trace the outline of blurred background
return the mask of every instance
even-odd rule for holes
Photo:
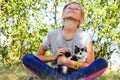
[[[65,4],[69,2],[74,2],[72,1],[79,2],[85,9],[85,20],[80,26],[82,29],[90,33],[93,38],[94,42],[95,40],[94,49],[95,59],[99,58],[103,58],[107,60],[109,64],[108,70],[101,76],[95,80],[118,80],[120,79],[120,75],[118,75],[120,72],[120,0],[0,0],[0,80],[27,80],[27,78],[31,73],[26,70],[22,64],[22,58],[25,54],[30,53],[35,54],[39,46],[42,42],[43,37],[45,36],[48,31],[62,26],[63,24],[62,17],[61,19],[62,14],[62,10]],[[46,55],[51,55],[50,52],[47,52]]]

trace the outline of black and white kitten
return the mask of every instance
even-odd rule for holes
[[[65,53],[63,53],[66,57],[72,60],[76,61],[85,62],[87,57],[87,53],[86,55],[87,51],[86,47],[84,48],[80,48],[76,46],[75,45],[75,49],[73,53],[70,51],[69,51]],[[76,69],[70,68],[69,67],[62,65],[60,65],[55,68],[59,73],[63,75],[67,75],[77,70],[74,70]]]

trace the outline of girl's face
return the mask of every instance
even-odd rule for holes
[[[69,5],[64,9],[62,17],[64,19],[73,19],[80,22],[81,14],[81,10],[80,5],[74,3]]]

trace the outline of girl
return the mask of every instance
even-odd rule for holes
[[[77,80],[83,78],[87,80],[90,80],[96,78],[96,77],[104,72],[107,66],[107,62],[103,59],[99,59],[94,61],[93,46],[92,39],[90,35],[86,32],[82,31],[84,30],[79,29],[80,24],[83,22],[84,18],[84,11],[82,6],[76,2],[71,2],[65,6],[63,10],[62,17],[64,21],[63,27],[50,31],[48,33],[43,40],[43,42],[41,46],[39,48],[37,52],[37,55],[35,56],[31,54],[28,54],[23,57],[23,64],[33,72],[37,74],[37,75],[41,77],[44,75],[44,77],[48,75],[48,74],[53,77],[54,75],[54,79],[71,80]],[[81,48],[85,47],[87,48],[87,52],[86,57],[87,55],[85,62],[79,62],[71,60],[65,57],[63,54],[68,51],[68,49],[74,50],[75,46],[77,46]],[[59,65],[64,65],[74,69],[78,71],[76,71],[70,74],[65,76],[61,76],[57,71],[45,64],[47,62],[52,62],[52,65],[54,65],[55,61],[57,61],[56,64]],[[47,50],[50,50],[53,55],[54,56],[46,56],[44,55]]]

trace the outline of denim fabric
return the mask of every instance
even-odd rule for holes
[[[44,79],[45,78],[48,76],[52,79],[50,80],[76,80],[84,78],[85,80],[85,78],[90,76],[91,75],[92,75],[102,70],[103,69],[107,68],[108,64],[104,59],[100,58],[96,60],[90,65],[89,66],[74,72],[68,75],[64,76],[61,75],[56,71],[45,63],[43,62],[32,54],[26,54],[23,58],[22,60],[24,65],[31,71],[35,73],[37,75]],[[101,74],[95,75],[93,77],[93,79],[97,77],[103,73],[99,73]]]

